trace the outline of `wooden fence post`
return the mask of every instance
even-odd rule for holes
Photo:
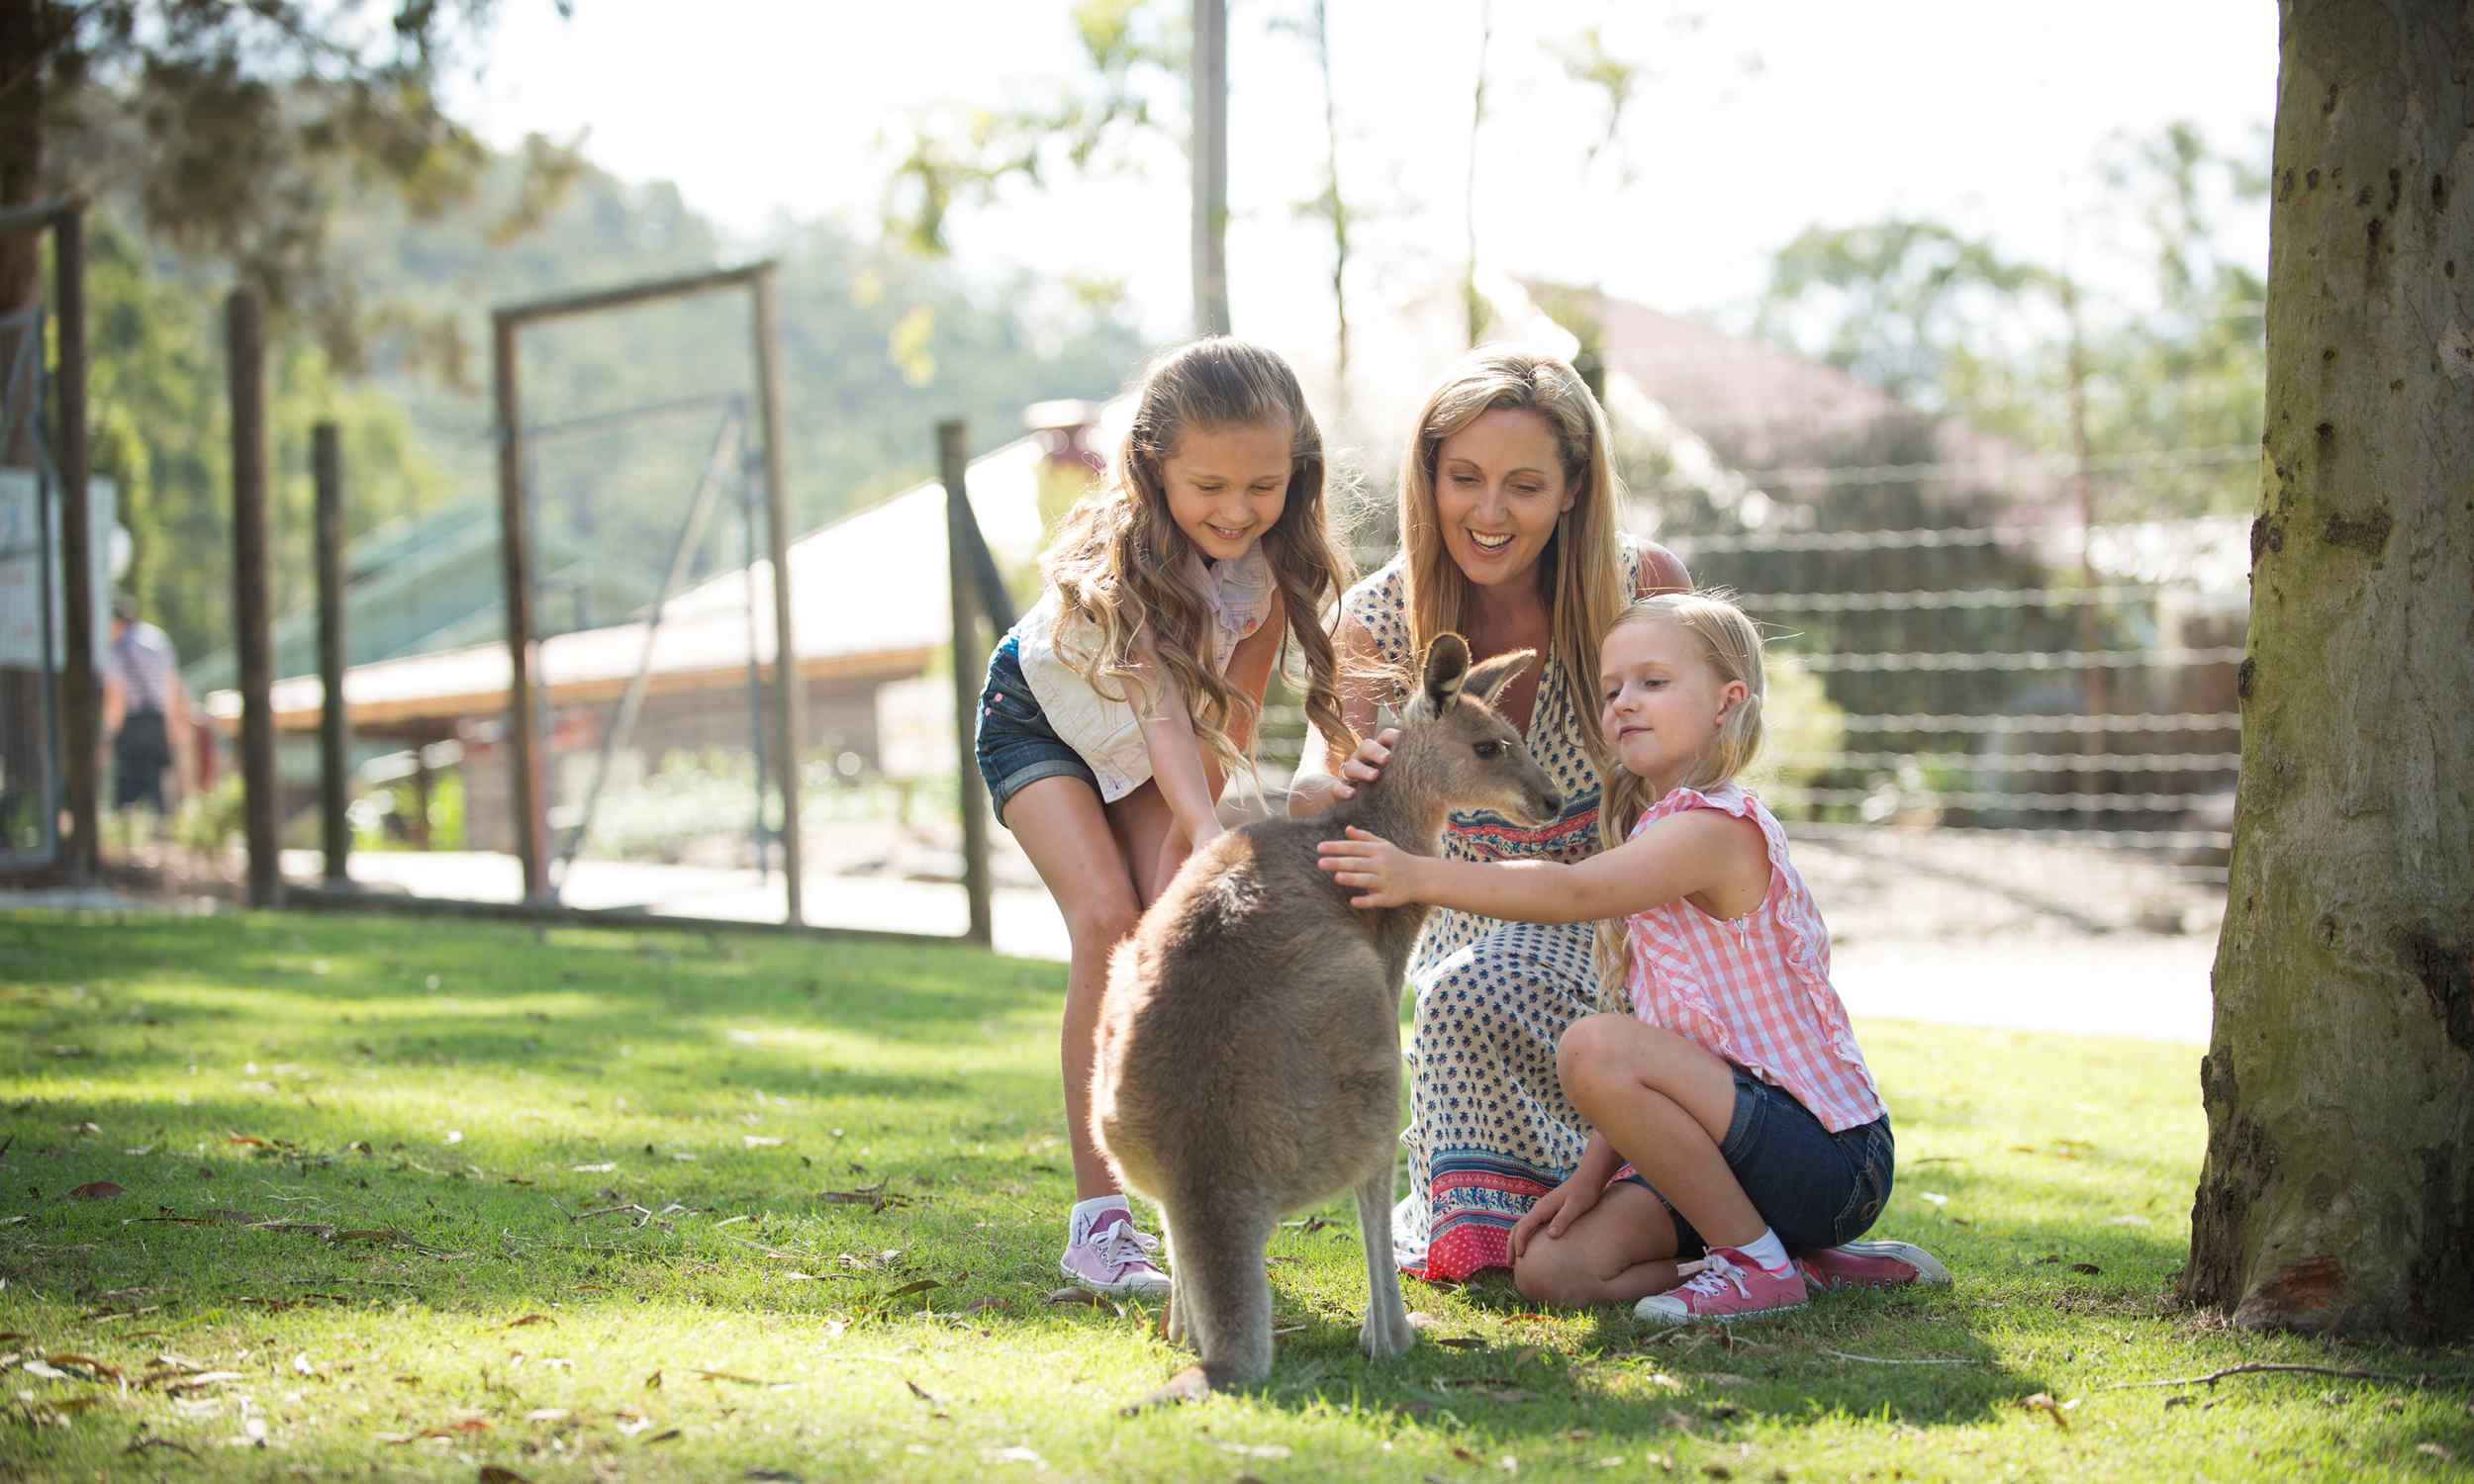
[[[326,881],[337,885],[348,884],[347,861],[350,839],[347,815],[348,722],[344,693],[346,654],[343,554],[343,495],[338,426],[333,420],[320,420],[313,428],[313,471],[316,497],[315,537],[318,606],[318,658],[322,683],[321,753],[321,806]]]
[[[517,322],[503,311],[493,318],[494,384],[498,426],[502,530],[501,535],[507,637],[510,659],[508,697],[515,826],[526,901],[549,900],[545,772],[542,767],[536,713],[528,510],[523,486],[519,406]]]
[[[967,495],[968,438],[966,424],[957,418],[938,422],[936,436],[940,475],[947,503],[952,675],[960,819],[963,839],[963,881],[969,904],[969,940],[984,947],[993,943],[993,920],[984,785],[976,764],[976,719],[982,668],[986,658],[977,643],[975,589],[978,581],[971,536],[976,529]]]
[[[227,310],[228,377],[233,441],[234,516],[234,609],[241,695],[241,759],[244,793],[247,898],[252,907],[279,905],[281,885],[271,692],[272,660],[267,524],[267,433],[264,412],[264,345],[260,309],[254,294],[243,287],[229,295]]]
[[[57,365],[59,520],[65,617],[60,696],[63,714],[64,777],[72,830],[66,865],[71,881],[90,881],[100,867],[101,689],[98,662],[102,637],[94,629],[95,599],[91,564],[94,549],[90,506],[82,207],[74,203],[62,206],[53,220]]]

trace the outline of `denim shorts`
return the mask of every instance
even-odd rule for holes
[[[1097,795],[1099,787],[1095,774],[1076,751],[1056,734],[1028,686],[1020,664],[1018,638],[1009,632],[996,648],[981,696],[975,755],[999,822],[1011,797],[1032,783],[1051,777],[1082,778]]]
[[[1803,1252],[1855,1241],[1873,1225],[1890,1197],[1894,1168],[1894,1144],[1888,1116],[1833,1134],[1791,1094],[1736,1067],[1734,1112],[1720,1152],[1752,1203],[1790,1252]],[[1678,1235],[1677,1257],[1697,1257],[1707,1250],[1705,1241],[1655,1187],[1627,1165],[1615,1177],[1641,1185],[1666,1205]]]

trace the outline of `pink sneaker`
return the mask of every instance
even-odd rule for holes
[[[1676,1325],[1703,1320],[1726,1322],[1804,1306],[1808,1297],[1805,1280],[1792,1262],[1781,1274],[1768,1272],[1736,1249],[1710,1249],[1698,1273],[1672,1290],[1641,1299],[1633,1310],[1637,1319]]]
[[[1800,1254],[1793,1259],[1809,1288],[1821,1291],[1855,1287],[1949,1286],[1952,1280],[1947,1267],[1922,1249],[1907,1243],[1883,1242],[1853,1242]]]
[[[1113,1206],[1074,1224],[1060,1264],[1063,1275],[1081,1288],[1109,1297],[1162,1298],[1170,1291],[1170,1279],[1152,1257],[1161,1246],[1160,1240],[1138,1230],[1127,1207]]]

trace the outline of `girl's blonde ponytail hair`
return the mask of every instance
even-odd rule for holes
[[[1700,641],[1703,655],[1721,683],[1742,682],[1748,695],[1726,713],[1712,742],[1694,759],[1679,786],[1703,791],[1734,780],[1756,760],[1762,740],[1765,692],[1762,639],[1757,626],[1725,590],[1683,594],[1664,594],[1630,603],[1606,631],[1610,634],[1631,623],[1675,622]],[[1602,850],[1622,845],[1652,803],[1645,781],[1611,761],[1605,767],[1598,828]],[[1595,937],[1595,959],[1604,1009],[1630,1012],[1626,992],[1629,976],[1627,925],[1623,918],[1600,921]]]

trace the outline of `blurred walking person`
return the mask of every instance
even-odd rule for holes
[[[113,771],[112,806],[119,811],[144,804],[160,816],[169,814],[171,804],[189,793],[193,782],[190,707],[172,644],[161,629],[141,619],[134,596],[124,593],[114,596],[111,638],[104,664],[104,724],[110,742]],[[166,797],[165,773],[176,774],[176,792]]]

